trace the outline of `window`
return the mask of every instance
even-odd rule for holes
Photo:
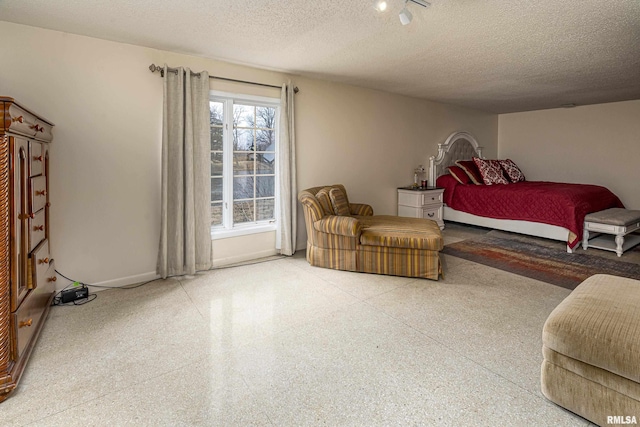
[[[212,91],[210,103],[211,147],[211,223],[213,235],[227,236],[275,229],[277,187],[276,183],[279,99],[236,96]]]

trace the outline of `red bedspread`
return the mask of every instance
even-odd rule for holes
[[[479,216],[500,219],[521,220],[548,224],[563,227],[573,233],[568,244],[570,248],[576,247],[582,236],[584,217],[589,213],[600,211],[612,207],[624,207],[617,196],[604,187],[591,185],[530,181],[501,185],[462,185],[449,175],[443,175],[437,179],[437,187],[445,188],[444,201],[450,208]]]

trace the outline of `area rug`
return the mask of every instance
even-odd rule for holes
[[[573,254],[565,252],[561,243],[546,241],[536,238],[530,238],[525,236],[497,231],[491,231],[481,236],[444,246],[442,253],[468,260],[523,276],[531,278],[572,290],[585,279],[595,274],[608,274],[640,280],[640,264],[636,262],[629,262],[628,259],[638,260],[637,254],[624,254],[621,258],[615,259],[602,255],[601,251],[595,249],[583,250],[577,247]],[[632,252],[638,251],[640,247],[636,247]]]

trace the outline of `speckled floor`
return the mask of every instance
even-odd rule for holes
[[[339,426],[411,425],[480,426],[586,426],[590,423],[552,404],[540,394],[541,329],[548,314],[570,291],[456,258],[444,256],[446,278],[440,282],[335,271],[308,266],[303,253],[291,258],[208,272],[189,279],[159,281],[133,290],[102,290],[96,300],[83,306],[53,308],[18,389],[0,407],[0,426],[36,425],[41,426],[244,426],[251,425],[284,426],[316,425]],[[485,230],[451,225],[444,231],[447,243],[473,236]]]

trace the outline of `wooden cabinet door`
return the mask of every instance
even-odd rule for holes
[[[11,259],[11,312],[15,311],[30,289],[28,285],[30,269],[27,264],[29,248],[28,239],[29,200],[28,181],[29,177],[28,168],[28,139],[20,137],[9,137],[10,147],[10,207],[12,224],[10,237]]]

